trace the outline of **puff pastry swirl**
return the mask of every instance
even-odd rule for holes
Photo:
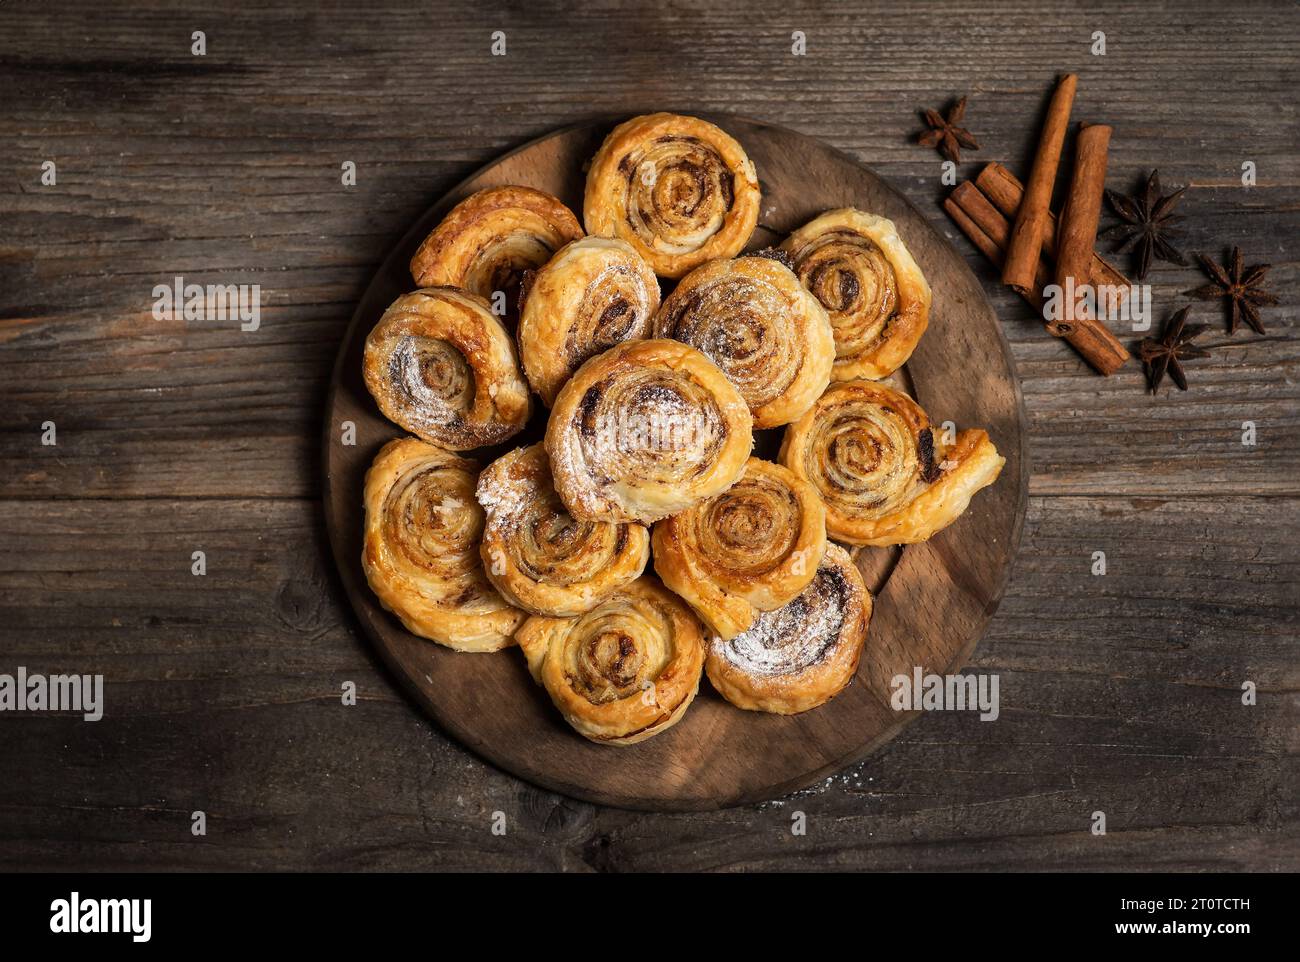
[[[658,113],[630,119],[613,130],[594,157],[588,174],[584,199],[584,221],[589,234],[621,238],[631,244],[661,277],[677,278],[710,259],[732,257],[745,246],[757,222],[761,191],[755,170],[740,144],[715,125],[693,117]]]
[[[460,651],[493,651],[513,644],[512,635],[527,615],[506,603],[486,578],[477,549],[485,516],[473,497],[478,467],[474,462],[413,438],[392,440],[382,448],[366,475],[364,490],[365,530],[362,564],[369,585],[385,608],[393,612],[412,633]]]
[[[711,684],[727,701],[743,709],[788,714],[804,712],[826,703],[850,683],[856,672],[868,630],[872,601],[858,570],[844,549],[831,543],[810,584],[798,596],[782,608],[760,614],[753,628],[728,640],[716,638],[709,645],[705,668]]]
[[[570,516],[554,491],[548,459],[541,443],[511,451],[488,466],[478,478],[477,498],[487,515],[480,553],[489,579],[508,601],[534,614],[569,616],[586,612],[624,586],[640,577],[649,558],[649,532],[641,525],[578,521]]]
[[[423,289],[401,296],[388,308],[366,340],[363,364],[364,381],[385,417],[427,441],[456,451],[500,443],[522,430],[532,408],[527,385],[521,376],[512,340],[481,298],[453,287]]]
[[[583,520],[653,522],[727,489],[741,475],[752,448],[752,419],[744,400],[719,369],[698,350],[676,341],[654,339],[624,342],[586,362],[560,391],[544,436],[557,492],[572,515]]]
[[[685,599],[714,634],[727,640],[753,626],[760,612],[778,608],[795,598],[813,578],[827,546],[824,508],[813,487],[782,466],[751,457],[740,479],[726,491],[656,524],[653,533],[654,567],[666,586]]]
[[[501,316],[514,317],[522,274],[546,263],[560,246],[584,236],[576,216],[555,197],[530,187],[502,186],[478,191],[456,205],[420,245],[410,263],[411,275],[420,287],[452,286],[462,288],[487,300]],[[493,302],[497,292],[501,292],[500,303]]]
[[[815,487],[825,503],[827,531],[831,538],[854,545],[890,545],[923,542],[964,513],[973,494],[996,480],[1005,462],[983,429],[969,429],[958,432],[950,446],[936,436],[924,411],[907,395],[870,380],[834,383],[803,418],[786,429],[779,461]]]
[[[608,238],[588,237],[566,244],[526,285],[518,332],[521,358],[528,381],[549,408],[562,385],[584,361],[623,341],[647,337],[660,302],[659,282],[650,266],[624,241]]]
[[[791,422],[803,414],[828,386],[835,357],[834,333],[825,310],[785,265],[769,257],[750,256],[704,264],[683,278],[655,317],[655,336],[676,339],[698,348],[721,368],[748,403],[757,429],[768,428]]]
[[[832,376],[834,380],[886,378],[908,360],[927,326],[931,301],[930,287],[890,220],[848,207],[824,213],[790,235],[780,247],[793,258],[795,272],[829,313],[836,346],[836,358]]]
[[[534,679],[543,686],[567,722],[584,737],[604,744],[630,745],[667,730],[680,719],[697,693],[704,659],[704,642],[700,624],[686,605],[652,578],[644,577],[627,586],[589,612],[574,618],[530,617],[515,635]]]

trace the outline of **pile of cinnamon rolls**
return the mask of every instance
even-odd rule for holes
[[[927,326],[932,294],[891,221],[852,208],[828,211],[794,232],[778,248],[745,254],[760,212],[760,187],[754,166],[739,143],[719,128],[696,118],[659,113],[632,119],[613,130],[591,161],[581,223],[558,199],[527,186],[484,189],[458,204],[419,247],[410,264],[418,289],[395,300],[369,334],[364,352],[364,379],[382,414],[411,434],[383,446],[366,476],[364,569],[372,590],[412,633],[460,651],[487,652],[518,644],[532,674],[573,729],[595,742],[630,745],[663,731],[684,716],[705,673],[722,698],[743,709],[792,714],[821,706],[852,681],[866,638],[873,602],[847,549],[921,542],[954,521],[1004,464],[984,430],[937,430],[912,398],[883,382],[908,359]],[[507,441],[521,432],[539,402],[548,412],[543,442],[518,447],[485,465],[462,453]],[[754,430],[783,430],[778,464],[752,457]]]

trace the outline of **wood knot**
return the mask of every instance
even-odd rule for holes
[[[330,622],[327,606],[324,579],[318,565],[308,562],[299,572],[286,578],[277,591],[275,599],[275,610],[278,618],[287,627],[296,631],[313,634],[318,632]]]

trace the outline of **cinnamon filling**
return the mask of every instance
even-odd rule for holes
[[[623,631],[607,629],[587,640],[578,659],[578,666],[583,690],[592,704],[602,704],[625,696],[635,688],[644,660],[634,640]]]

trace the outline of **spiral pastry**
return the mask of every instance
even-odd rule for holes
[[[544,437],[557,491],[571,514],[581,520],[649,523],[685,509],[728,488],[740,476],[752,447],[752,420],[744,400],[716,366],[696,349],[672,340],[626,341],[586,362],[559,391]]]
[[[365,530],[362,564],[369,585],[385,608],[393,612],[411,633],[461,651],[493,651],[513,644],[512,635],[527,615],[508,604],[487,579],[480,560],[478,547],[485,517],[474,496],[478,466],[474,462],[413,438],[392,440],[382,448],[366,475],[364,490]]]
[[[590,611],[573,618],[530,617],[515,634],[534,679],[543,686],[567,722],[583,736],[597,743],[632,745],[668,729],[680,719],[697,692],[704,659],[702,627],[686,605],[652,578],[643,577],[628,585]]]
[[[827,310],[834,333],[836,356],[832,379],[885,378],[906,363],[927,326],[931,300],[930,287],[898,234],[893,221],[850,208],[825,212],[789,236],[780,247],[790,255],[799,278]]]
[[[959,431],[949,447],[932,431],[927,414],[907,395],[869,380],[834,383],[806,415],[787,429],[780,453],[780,462],[815,487],[825,503],[827,532],[831,538],[854,545],[890,545],[923,542],[964,513],[974,492],[994,482],[1005,462],[982,429]]]
[[[515,317],[519,288],[524,272],[540,267],[563,245],[584,235],[575,215],[556,198],[541,191],[521,186],[504,186],[481,190],[457,204],[420,245],[410,263],[411,273],[419,287],[453,286],[467,290],[487,300],[502,316]],[[494,298],[498,291],[505,295],[499,308]]]
[[[721,259],[697,268],[680,281],[655,318],[653,336],[678,340],[696,347],[714,361],[745,398],[758,429],[789,423],[807,411],[828,385],[835,356],[833,332],[825,310],[785,265],[769,257],[749,256],[729,261]]]
[[[641,575],[649,558],[649,533],[643,525],[577,521],[568,514],[554,490],[547,456],[541,443],[510,452],[487,467],[479,477],[477,496],[487,515],[480,553],[489,579],[509,602],[534,614],[569,616],[584,613]]]
[[[549,408],[562,385],[584,361],[623,341],[647,337],[661,298],[657,278],[647,263],[625,242],[609,238],[587,237],[564,246],[526,285],[518,333],[521,357],[528,381]]]
[[[740,251],[753,233],[759,213],[760,189],[754,166],[738,143],[718,127],[697,118],[659,113],[634,118],[614,128],[594,157],[587,178],[584,202],[584,221],[589,234],[620,238],[632,245],[660,277],[678,278],[705,261],[732,257]]]
[[[784,467],[751,457],[740,479],[726,491],[655,525],[653,535],[654,567],[666,586],[685,599],[714,634],[726,640],[752,627],[761,612],[776,609],[795,598],[812,580],[826,550],[825,511],[814,489]]]
[[[866,637],[873,601],[847,551],[830,543],[811,583],[794,599],[779,609],[761,613],[752,628],[730,639],[714,638],[706,656],[706,673],[713,687],[729,702],[743,709],[791,715],[822,706],[850,683],[855,674]]]
[[[531,403],[527,385],[520,373],[512,340],[481,298],[453,288],[431,288],[400,296],[386,311],[366,340],[363,363],[364,382],[385,416],[422,439],[453,450],[465,450],[501,442],[521,431],[529,416]]]

